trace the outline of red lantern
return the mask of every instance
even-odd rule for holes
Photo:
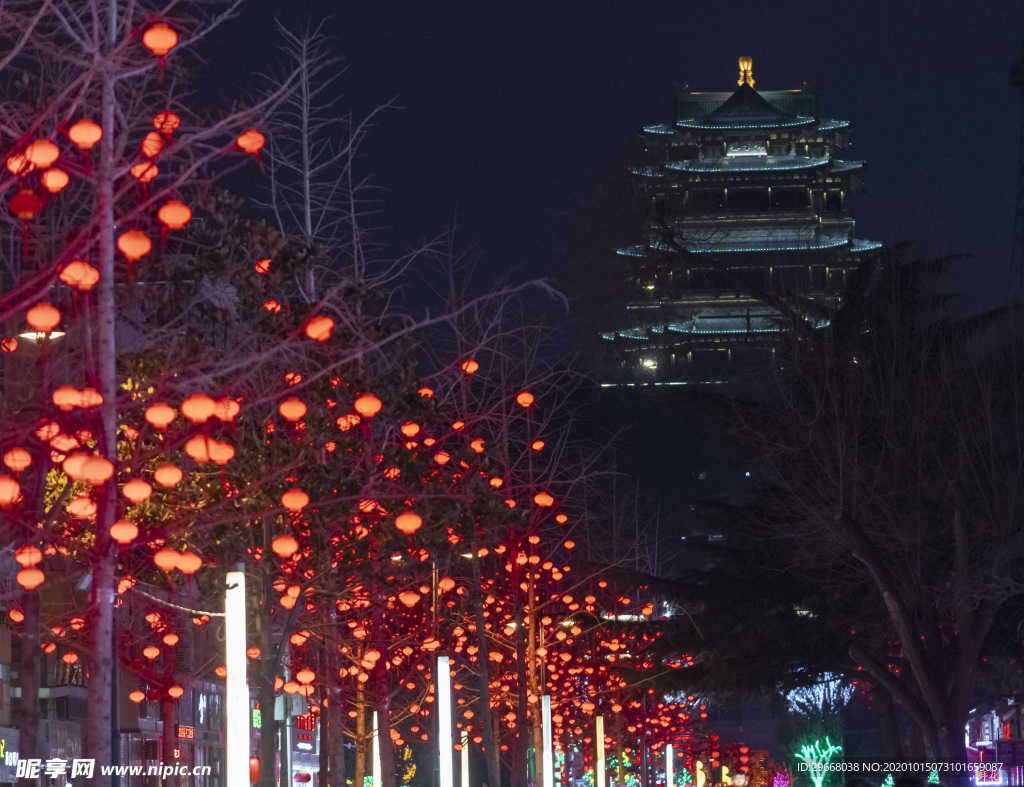
[[[15,480],[5,475],[0,475],[0,508],[8,509],[21,499],[21,488],[19,483]]]
[[[299,399],[294,397],[289,397],[279,405],[278,410],[285,419],[291,422],[297,422],[305,415],[308,409],[305,403]]]
[[[18,473],[23,471],[31,465],[32,458],[28,451],[20,447],[15,447],[3,455],[3,463],[12,471]]]
[[[282,534],[273,539],[271,546],[273,552],[284,559],[291,557],[299,548],[298,541],[292,536],[288,534]]]
[[[152,250],[152,241],[143,231],[136,229],[125,231],[120,235],[117,241],[118,248],[130,263],[139,260]]]
[[[203,561],[201,557],[192,551],[186,551],[179,556],[177,564],[177,568],[188,577],[196,573],[202,565]]]
[[[158,218],[169,230],[182,230],[192,217],[192,212],[190,208],[180,200],[176,199],[171,199],[158,210]]]
[[[249,759],[249,772],[250,782],[254,783],[260,781],[260,763],[259,758],[255,756],[251,756]]]
[[[179,38],[177,33],[165,23],[160,22],[153,25],[143,34],[142,40],[144,45],[154,55],[162,58],[177,45]]]
[[[72,142],[80,149],[84,151],[90,150],[99,142],[103,135],[102,128],[92,120],[88,119],[81,119],[71,126],[68,131],[68,135]]]
[[[155,553],[153,560],[156,566],[167,573],[177,568],[180,555],[176,550],[170,547],[164,547]]]
[[[79,290],[90,291],[100,279],[99,270],[84,260],[74,260],[66,265],[59,275],[59,279],[64,283]]]
[[[236,142],[239,148],[247,153],[255,155],[261,150],[265,143],[265,136],[261,133],[254,129],[249,129],[237,137]]]
[[[472,375],[479,369],[479,365],[474,359],[470,359],[463,362],[461,366],[462,370],[468,375]]]
[[[162,486],[166,488],[171,488],[181,481],[183,477],[183,471],[174,464],[166,463],[158,468],[154,473],[154,479]]]
[[[129,544],[138,536],[139,532],[138,526],[126,519],[121,519],[112,524],[109,530],[111,538],[120,545],[125,545]]]
[[[145,698],[145,694],[140,690],[134,690],[128,695],[131,701],[137,704],[141,703]]]
[[[414,511],[408,510],[397,516],[395,520],[396,528],[405,535],[410,536],[414,533],[419,530],[423,523],[422,518]]]
[[[122,494],[131,502],[135,504],[141,503],[151,495],[153,489],[152,485],[143,479],[137,478],[133,478],[125,483],[122,489]]]
[[[308,505],[310,501],[309,495],[300,489],[294,488],[284,493],[281,498],[282,505],[290,511],[295,512],[300,511]]]
[[[355,400],[353,407],[359,415],[365,418],[372,418],[382,410],[382,403],[379,398],[371,394],[363,394]]]
[[[32,591],[39,587],[45,580],[45,574],[39,569],[33,566],[19,570],[16,576],[16,581],[24,588],[29,591]]]
[[[335,323],[330,317],[323,315],[318,315],[311,318],[307,323],[305,327],[305,332],[308,337],[316,341],[325,342],[329,339],[333,330]]]
[[[153,159],[161,152],[165,144],[162,136],[156,132],[148,132],[141,144],[141,152],[146,158]]]
[[[146,420],[158,429],[165,429],[175,419],[176,415],[174,409],[167,404],[162,402],[158,402],[147,408],[144,416]]]
[[[176,699],[180,698],[184,693],[184,689],[178,685],[174,685],[168,689],[167,693],[171,698]]]
[[[534,397],[531,393],[524,391],[518,394],[516,398],[517,403],[525,408],[529,408],[534,402]]]
[[[162,111],[153,117],[153,125],[156,130],[162,134],[169,136],[180,126],[180,117],[174,113],[169,111]]]
[[[67,186],[70,180],[69,175],[64,171],[56,167],[45,170],[40,177],[40,181],[43,187],[51,194],[57,194]]]
[[[26,189],[22,189],[10,198],[10,209],[13,215],[22,220],[31,220],[38,214],[42,207],[42,201],[33,191]]]
[[[130,174],[142,184],[146,184],[155,178],[159,174],[159,169],[156,163],[148,161],[131,166],[130,170]]]
[[[48,168],[59,158],[60,152],[57,145],[47,139],[36,139],[27,147],[24,154],[26,159],[37,168],[42,169]]]

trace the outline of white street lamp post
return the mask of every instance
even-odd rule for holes
[[[226,787],[249,787],[250,726],[249,699],[246,672],[246,610],[244,565],[239,564],[234,571],[228,572],[226,576],[225,607],[226,725]]]
[[[552,741],[552,727],[551,696],[546,694],[542,698],[542,732],[543,742],[542,765],[543,787],[554,787],[554,775]]]
[[[665,781],[666,787],[673,787],[674,781],[674,762],[673,757],[674,753],[672,744],[668,744],[666,747],[666,760],[665,765],[666,783]]]
[[[439,726],[438,739],[440,760],[439,779],[439,787],[454,787],[452,719],[450,665],[450,658],[446,656],[439,656],[437,660],[437,673],[436,680],[438,711],[438,722]]]
[[[595,734],[597,751],[596,762],[596,787],[605,787],[605,765],[604,722],[603,714],[596,717]]]

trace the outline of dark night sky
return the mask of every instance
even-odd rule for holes
[[[385,115],[365,147],[364,167],[387,192],[381,222],[392,242],[414,244],[458,222],[462,247],[473,247],[489,267],[551,277],[571,291],[584,276],[591,287],[615,287],[610,276],[595,284],[593,268],[609,262],[609,249],[634,241],[637,225],[624,171],[636,159],[639,126],[671,119],[674,86],[685,81],[696,89],[727,90],[735,87],[737,56],[752,55],[759,89],[786,89],[808,82],[820,91],[822,115],[852,120],[855,132],[852,156],[868,161],[867,191],[852,204],[860,237],[912,241],[920,253],[967,252],[976,255],[965,283],[980,293],[996,293],[1005,281],[1017,168],[1019,94],[1007,84],[1010,64],[1020,54],[1024,9],[1016,0],[973,3],[938,0],[731,2],[392,2],[373,0],[257,0],[229,29],[238,69],[265,69],[273,53],[273,16],[294,28],[329,16],[326,29],[349,66],[343,80],[345,103],[358,113],[393,98],[404,109]]]
[[[573,297],[568,344],[594,338],[597,326],[617,323],[624,287],[611,270],[611,249],[637,241],[639,215],[629,194],[626,167],[637,162],[639,126],[671,120],[674,90],[683,81],[700,90],[734,90],[739,55],[751,55],[758,89],[818,88],[822,115],[854,123],[852,158],[867,160],[866,192],[851,204],[861,238],[911,242],[916,254],[972,253],[958,280],[973,303],[1001,301],[1006,279],[1016,187],[1020,96],[1008,83],[1010,65],[1021,53],[1024,7],[1019,1],[887,0],[740,2],[622,2],[550,0],[546,2],[381,2],[377,0],[257,0],[216,44],[232,61],[223,70],[226,85],[250,82],[249,72],[268,68],[273,59],[273,16],[294,29],[330,16],[326,29],[346,63],[343,104],[360,114],[392,98],[404,109],[385,114],[364,148],[363,168],[385,190],[379,237],[396,247],[413,246],[457,223],[459,247],[479,255],[482,267],[525,277],[548,276]],[[657,428],[641,425],[635,447],[658,457],[688,444],[685,459],[643,472],[652,488],[671,499],[701,494],[694,478],[708,468],[722,491],[737,474],[686,422],[666,431],[664,418]],[[636,411],[628,401],[613,398],[610,406]]]

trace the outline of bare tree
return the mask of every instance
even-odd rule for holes
[[[923,286],[942,265],[935,262],[905,265],[892,256],[882,266],[875,288],[849,300],[843,315],[819,341],[795,341],[774,401],[727,406],[725,427],[761,461],[759,512],[747,521],[746,531],[781,569],[813,584],[829,615],[819,620],[846,644],[852,661],[871,683],[893,694],[921,731],[934,756],[953,761],[964,761],[964,724],[975,697],[984,650],[999,616],[1024,590],[1019,558],[1024,544],[1018,525],[1024,482],[1024,429],[1019,406],[1023,376],[1014,352],[991,351],[971,341],[985,320],[958,320],[947,315],[943,301]]]

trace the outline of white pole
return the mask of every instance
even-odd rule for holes
[[[378,726],[378,715],[376,710],[373,715],[372,748],[372,783],[373,787],[381,787],[381,770],[380,747],[380,738]]]
[[[596,719],[595,731],[597,756],[596,757],[596,787],[605,787],[605,761],[604,730],[604,722],[603,715],[598,715]]]
[[[439,656],[437,660],[437,672],[436,681],[439,725],[438,740],[440,760],[439,779],[439,787],[454,787],[451,689],[450,670],[450,658],[446,656]]]
[[[469,782],[469,737],[467,729],[463,729],[461,739],[462,744],[461,755],[461,783],[462,787],[470,787]]]
[[[249,787],[250,725],[249,700],[246,675],[246,629],[245,580],[244,565],[239,564],[234,571],[228,572],[226,576],[225,607],[226,722],[226,787]],[[264,767],[272,767],[272,763],[265,763]]]
[[[674,771],[673,748],[673,744],[668,744],[666,747],[666,760],[665,765],[666,783],[665,781],[666,787],[674,787]]]
[[[542,733],[543,743],[542,766],[543,787],[554,787],[554,772],[552,742],[552,727],[551,696],[546,694],[542,696]]]

